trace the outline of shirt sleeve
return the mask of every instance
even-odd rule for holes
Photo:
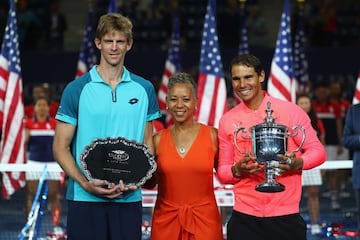
[[[147,117],[147,121],[151,121],[157,119],[161,117],[161,115],[158,104],[155,92],[153,85],[150,84],[147,90],[149,101],[149,107]]]
[[[304,143],[302,147],[302,154],[301,156],[303,160],[303,169],[305,170],[313,168],[318,166],[325,162],[326,158],[326,151],[323,145],[320,141],[316,133],[311,124],[311,121],[306,113],[296,106],[294,107],[295,111],[293,114],[294,125],[302,126],[305,131],[305,138]],[[295,138],[296,144],[300,145],[302,138],[301,134],[297,134]]]
[[[78,111],[79,101],[81,93],[83,89],[86,84],[90,79],[90,77],[89,73],[87,73],[82,76],[74,81],[70,82],[65,88],[62,94],[62,95],[59,107],[55,117],[58,120],[71,124],[75,126],[77,125]]]
[[[221,118],[219,125],[218,133],[219,145],[219,161],[218,168],[216,174],[217,177],[222,184],[233,184],[239,181],[239,178],[234,178],[232,174],[231,168],[235,161],[234,160],[234,147],[232,142],[226,132],[226,125],[225,121]]]

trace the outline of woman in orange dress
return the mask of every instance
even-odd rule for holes
[[[216,164],[218,148],[217,130],[194,121],[194,115],[197,103],[195,82],[188,73],[175,73],[169,80],[168,86],[167,107],[173,118],[174,124],[169,128],[157,133],[154,137],[158,168],[153,180],[158,184],[158,194],[152,219],[151,240],[157,240],[223,240],[221,219],[215,197],[213,183],[213,170]]]

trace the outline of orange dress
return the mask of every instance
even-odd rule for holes
[[[185,156],[180,156],[176,149],[171,136],[170,129],[167,129],[162,132],[157,152],[158,176],[158,194],[154,210],[152,222],[151,237],[152,240],[223,240],[221,219],[214,194],[213,179],[213,169],[215,152],[212,146],[210,131],[210,127],[201,124],[199,132],[194,142],[188,151]]]

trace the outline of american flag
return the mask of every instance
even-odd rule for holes
[[[117,5],[117,0],[110,0],[108,8],[108,13],[116,13],[118,12]]]
[[[84,35],[82,43],[81,48],[80,54],[77,67],[76,77],[80,77],[81,76],[88,71],[91,67],[97,63],[97,57],[95,49],[94,40],[95,35],[94,28],[94,20],[92,6],[89,5],[88,15],[87,19],[86,28],[84,32]]]
[[[351,103],[355,104],[360,103],[360,72],[359,72],[356,85],[354,94],[353,98],[353,102]]]
[[[166,110],[166,98],[168,91],[167,86],[169,78],[175,73],[181,70],[181,66],[180,45],[180,28],[178,16],[175,12],[173,19],[173,30],[170,45],[168,51],[168,55],[165,63],[165,67],[160,86],[158,93],[158,101],[160,109],[166,116],[166,125],[168,126],[172,124],[172,119],[170,114]]]
[[[207,7],[207,12],[205,16],[204,27],[202,38],[198,84],[197,95],[199,99],[198,102],[198,111],[196,117],[197,121],[211,126],[218,127],[219,120],[223,114],[227,109],[227,98],[226,85],[223,73],[223,69],[219,47],[218,40],[215,15],[216,11],[216,0],[209,0]]]
[[[2,132],[1,139],[1,143],[0,162],[5,164],[10,163],[25,163],[24,144],[24,132],[23,121],[24,113],[22,80],[20,62],[20,55],[18,41],[18,36],[16,14],[14,1],[12,0],[10,3],[9,13],[1,50],[0,61],[0,120]],[[25,177],[23,172],[3,172],[2,177],[2,193],[4,198],[8,198],[18,189],[25,185]]]
[[[308,71],[308,64],[305,51],[305,42],[304,23],[304,19],[303,10],[299,10],[297,29],[295,34],[294,45],[294,74],[295,78],[298,82],[297,83],[297,93],[303,94],[308,92],[309,91],[308,86],[308,82],[310,81]]]
[[[284,0],[284,10],[281,17],[281,21],[276,46],[275,53],[273,57],[271,65],[270,76],[268,82],[267,90],[270,95],[281,99],[290,101],[295,102],[296,94],[296,81],[293,75],[292,48],[291,37],[290,14],[290,5],[289,0]]]

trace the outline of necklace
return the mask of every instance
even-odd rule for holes
[[[179,146],[178,148],[178,152],[182,155],[184,155],[186,153],[186,149],[183,144],[180,143],[183,142],[188,142],[190,138],[191,140],[191,135],[193,132],[194,124],[193,124],[188,128],[187,129],[185,133],[184,130],[182,134],[181,134],[177,134],[176,132],[176,128],[174,127],[172,132],[175,142],[177,142]],[[182,135],[182,140],[179,139],[181,135]],[[175,145],[177,145],[176,143]]]
[[[182,145],[179,149],[180,154],[184,154],[186,151],[186,150]]]

